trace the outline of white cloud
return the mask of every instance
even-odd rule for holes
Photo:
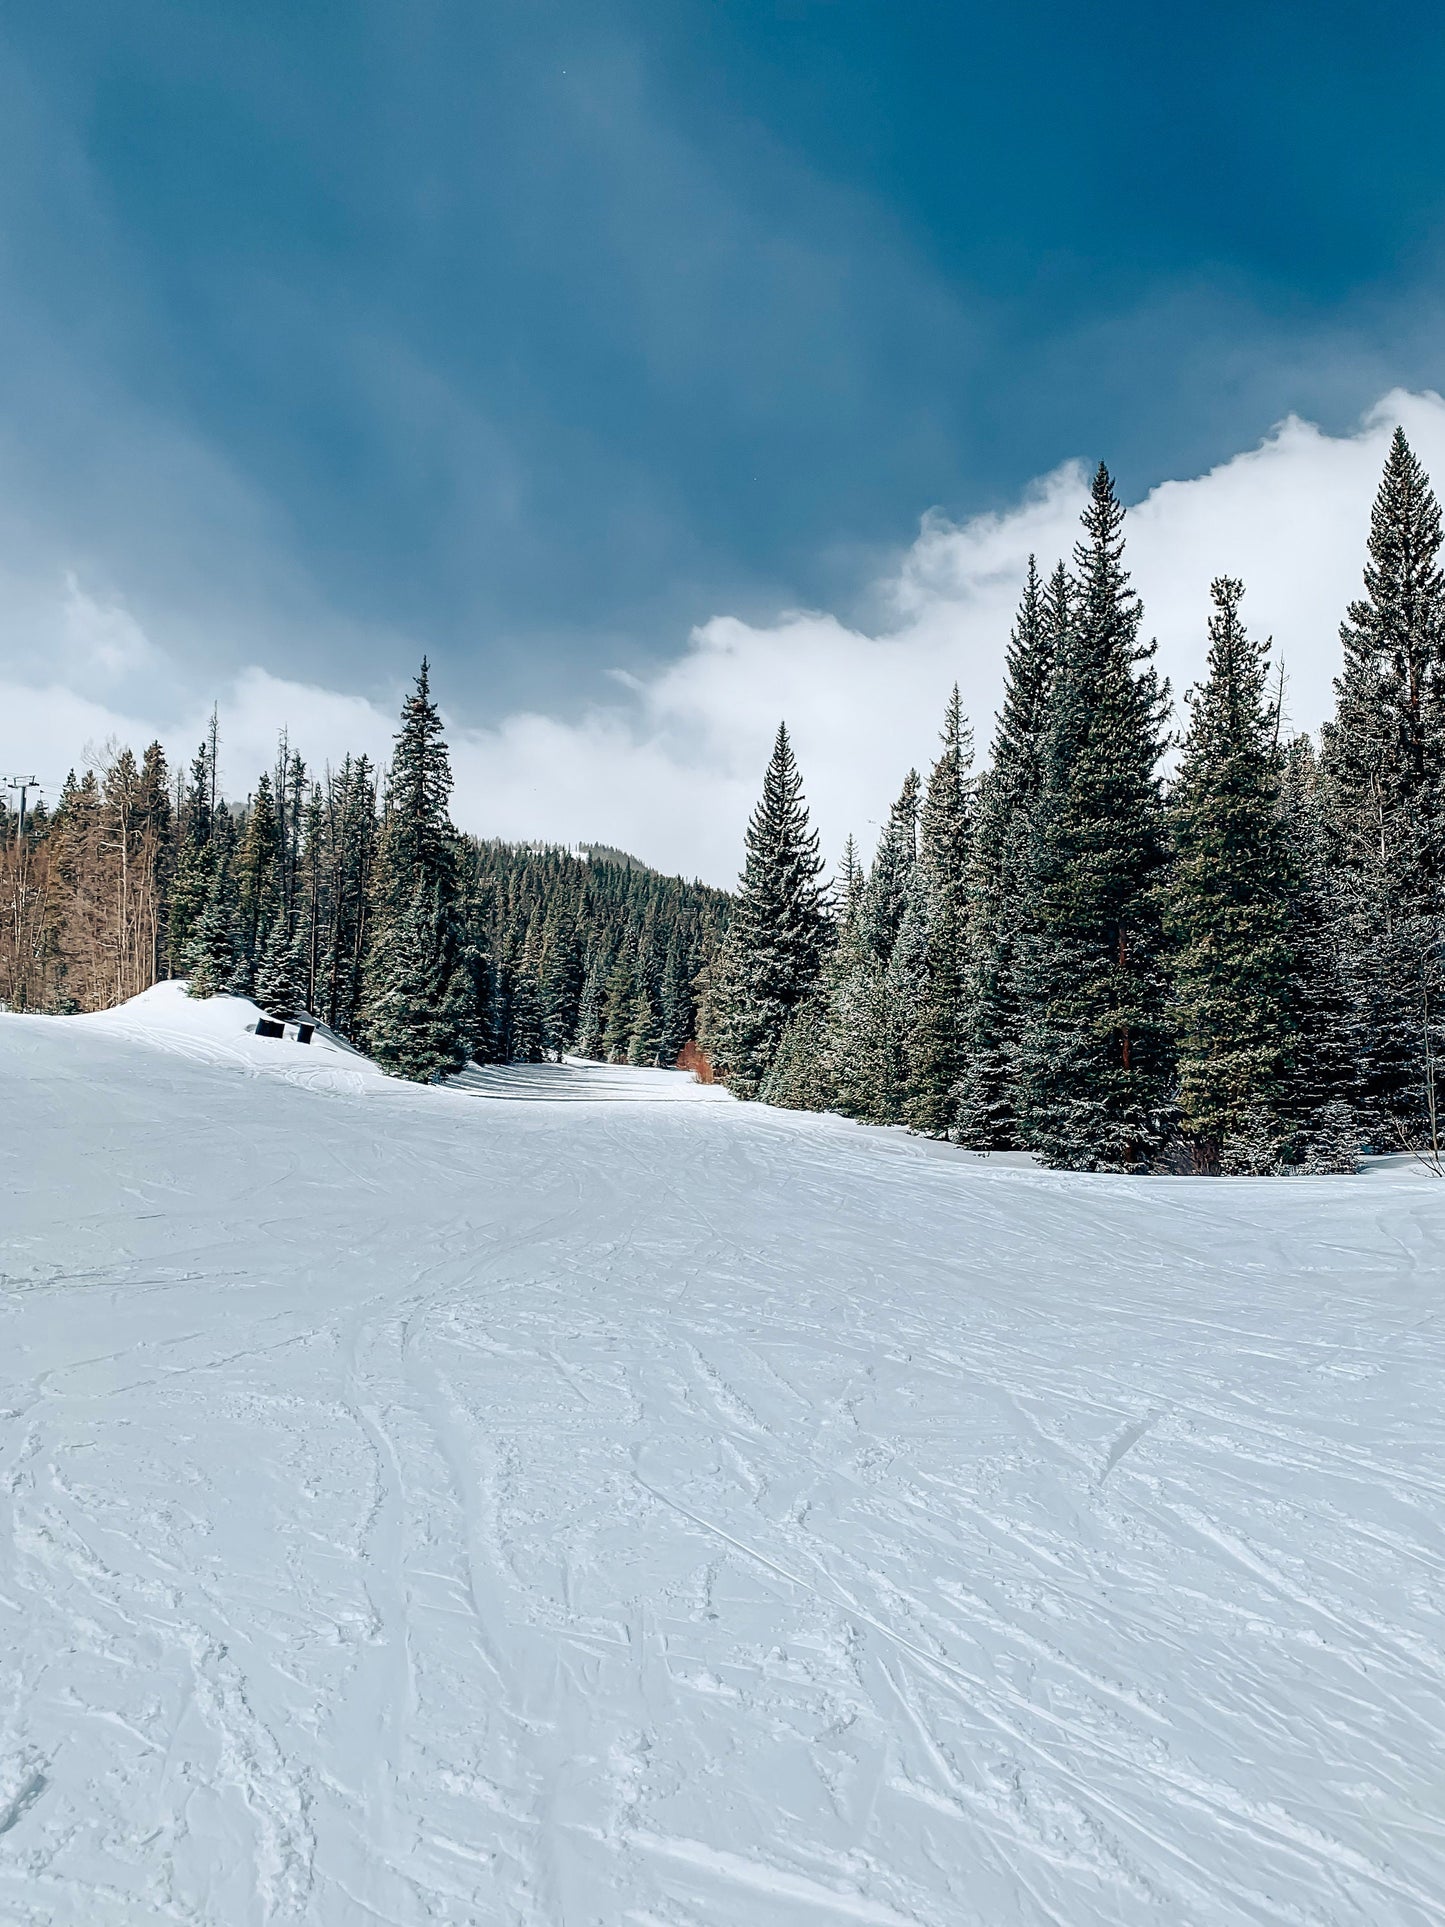
[[[948,688],[956,678],[986,748],[1012,613],[1029,552],[1046,569],[1074,543],[1086,476],[1072,464],[1037,483],[1014,509],[954,526],[932,515],[879,593],[884,620],[866,634],[825,613],[791,612],[760,626],[722,615],[698,627],[679,657],[576,722],[518,713],[492,729],[452,728],[458,821],[485,835],[614,842],[661,866],[729,882],[778,718],[790,722],[815,818],[834,852],[849,829],[868,842],[909,764],[927,767]],[[1128,561],[1176,691],[1197,677],[1204,659],[1209,580],[1223,572],[1245,578],[1247,615],[1256,633],[1272,633],[1289,672],[1292,721],[1313,729],[1327,713],[1338,654],[1337,625],[1360,580],[1369,507],[1394,423],[1400,420],[1425,463],[1445,484],[1445,401],[1397,392],[1385,397],[1352,434],[1335,437],[1292,417],[1252,448],[1197,479],[1159,486],[1128,517]],[[77,571],[44,593],[25,577],[30,645],[0,653],[0,761],[20,756],[54,782],[88,741],[115,735],[138,744],[158,732],[174,752],[188,754],[204,728],[206,711],[183,693],[167,703],[165,657],[121,600],[88,593]],[[219,691],[226,786],[238,794],[271,758],[281,724],[315,767],[354,748],[384,760],[395,722],[370,701],[249,667]]]

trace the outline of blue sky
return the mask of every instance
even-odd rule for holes
[[[1329,707],[1339,617],[1358,579],[1370,493],[1395,419],[1445,481],[1444,14],[1418,6],[943,6],[931,0],[386,0],[19,0],[0,17],[0,765],[30,763],[48,783],[113,738],[189,752],[218,700],[224,783],[244,795],[283,725],[316,766],[354,746],[385,757],[399,694],[427,650],[458,757],[457,819],[480,833],[599,839],[726,881],[779,714],[790,722],[829,848],[879,822],[908,762],[927,763],[947,686],[956,676],[986,744],[1012,606],[1030,546],[1048,563],[1072,542],[1081,465],[1107,458],[1132,505],[1130,550],[1163,663],[1181,688],[1198,671],[1212,575],[1243,573],[1250,617],[1286,656],[1297,722],[1313,727]]]
[[[1292,409],[1339,429],[1390,384],[1439,385],[1445,15],[1424,7],[865,4],[860,0],[547,4],[49,0],[8,10],[0,75],[0,271],[8,288],[0,376],[10,515],[64,529],[90,580],[141,608],[223,594],[228,620],[191,624],[190,654],[264,659],[268,620],[291,671],[369,691],[389,686],[416,644],[429,646],[458,709],[479,722],[523,702],[561,709],[595,696],[612,667],[643,670],[720,607],[755,615],[798,602],[847,609],[932,504],[957,517],[1010,502],[1027,481],[1069,457],[1108,457],[1129,497],[1225,458]]]

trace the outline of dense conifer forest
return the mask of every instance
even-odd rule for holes
[[[246,994],[274,1016],[313,1015],[401,1076],[430,1081],[471,1061],[532,1061],[566,1052],[638,1065],[672,1065],[695,1037],[737,1096],[905,1126],[982,1151],[1030,1150],[1051,1166],[1112,1171],[1326,1172],[1353,1169],[1360,1149],[1409,1150],[1440,1169],[1437,1067],[1445,1033],[1445,594],[1440,510],[1425,472],[1397,431],[1371,517],[1363,592],[1345,616],[1335,712],[1318,742],[1283,731],[1284,683],[1246,623],[1244,584],[1225,575],[1213,582],[1207,673],[1175,717],[1125,564],[1124,512],[1101,464],[1070,563],[1029,568],[1007,652],[1005,688],[984,773],[955,689],[927,779],[909,770],[866,870],[852,842],[829,885],[786,727],[779,728],[735,896],[656,874],[623,853],[513,847],[461,835],[450,822],[451,764],[423,662],[384,778],[361,756],[316,775],[286,743],[240,807],[219,795],[216,723],[187,770],[171,775],[159,743],[69,778],[53,809],[0,810],[0,999],[15,1009],[94,1011],[181,975],[195,995]]]
[[[1359,1148],[1411,1152],[1441,1170],[1438,1063],[1445,1040],[1445,605],[1439,508],[1426,474],[1397,430],[1371,517],[1363,595],[1347,610],[1335,713],[1315,742],[1283,732],[1283,685],[1246,621],[1244,584],[1224,575],[1213,582],[1207,675],[1186,697],[1179,734],[1124,561],[1124,512],[1101,465],[1071,560],[1044,576],[1031,562],[1008,649],[1006,683],[987,770],[974,776],[972,737],[955,693],[945,711],[939,755],[926,781],[908,771],[865,874],[850,841],[839,877],[828,887],[787,732],[781,728],[753,820],[732,923],[710,978],[703,1037],[722,1076],[740,1096],[915,1128],[982,1151],[1030,1150],[1051,1166],[1091,1170],[1322,1173],[1354,1169]]]
[[[186,977],[193,995],[243,994],[282,1019],[306,1012],[362,1046],[395,1074],[427,1081],[472,1061],[534,1061],[569,1050],[641,1065],[672,1064],[696,1027],[696,990],[727,921],[726,893],[659,875],[618,851],[578,853],[481,841],[459,834],[449,821],[450,763],[425,663],[404,709],[391,767],[383,781],[363,756],[315,777],[287,744],[239,808],[218,795],[218,729],[215,722],[188,769],[172,778],[158,743],[138,762],[128,748],[66,783],[53,811],[0,811],[0,999],[14,1009],[85,1011],[108,1007],[167,977]]]

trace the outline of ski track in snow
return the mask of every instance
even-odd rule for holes
[[[673,1075],[560,1068],[484,1073],[447,1092],[395,1086],[344,1050],[258,1044],[230,999],[199,1007],[157,993],[103,1019],[0,1019],[0,1077],[7,1099],[0,1277],[0,1920],[22,1927],[493,1924],[497,1927],[1042,1927],[1423,1926],[1445,1920],[1444,1185],[1404,1170],[1292,1182],[1083,1179],[969,1159],[893,1134],[740,1106]]]

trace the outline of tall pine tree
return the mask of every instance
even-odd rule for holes
[[[829,934],[826,900],[817,880],[823,868],[816,832],[810,826],[799,773],[785,726],[780,723],[759,803],[746,829],[744,866],[723,959],[715,980],[716,1005],[708,1033],[713,1056],[730,1087],[740,1096],[755,1096],[777,1050],[789,1015],[812,994],[821,970]]]
[[[367,967],[365,1033],[373,1055],[396,1074],[426,1079],[465,1061],[466,1041],[458,1014],[463,1000],[452,978],[462,965],[462,935],[455,919],[459,890],[456,835],[447,813],[453,777],[439,713],[430,693],[428,662],[423,659],[413,690],[404,703],[389,773],[377,865],[375,935]],[[403,1017],[400,1004],[411,994],[422,998],[422,1006]],[[540,1018],[527,1039],[529,1050],[540,1049]],[[293,820],[300,811],[299,797],[291,804]],[[419,920],[428,918],[431,926],[422,933]]]
[[[967,953],[969,840],[972,796],[973,736],[955,683],[945,714],[941,754],[933,766],[920,815],[919,878],[926,919],[926,948],[921,963],[923,981],[907,1045],[910,1090],[903,1109],[909,1124],[934,1136],[946,1136],[956,1123],[967,1049],[964,994]]]
[[[838,1106],[845,1114],[869,1123],[902,1122],[909,1095],[909,1044],[921,1017],[927,966],[927,928],[924,881],[918,862],[919,776],[910,769],[882,831],[853,916],[846,923],[832,978],[831,1050]]]
[[[1035,814],[1020,973],[1022,1098],[1028,1142],[1051,1165],[1083,1169],[1135,1170],[1146,1167],[1164,1139],[1171,1068],[1157,887],[1164,858],[1163,808],[1158,774],[1168,694],[1149,662],[1154,645],[1139,642],[1142,611],[1123,564],[1123,512],[1106,468],[1100,463],[1083,517],[1084,537],[1075,548],[1075,595],[1071,621],[1053,674],[1042,789]]]
[[[994,736],[991,766],[980,783],[971,834],[968,885],[968,962],[963,1015],[967,1038],[957,1124],[960,1141],[982,1150],[1008,1150],[1020,1146],[1019,1103],[1021,1008],[1017,979],[1030,872],[1034,815],[1042,789],[1054,664],[1064,644],[1071,619],[1071,584],[1061,563],[1046,589],[1031,555],[1019,609],[1007,651],[1005,689]]]
[[[1352,603],[1341,631],[1345,665],[1336,683],[1336,714],[1323,733],[1323,761],[1336,863],[1346,884],[1354,965],[1365,1046],[1361,1100],[1375,1132],[1387,1144],[1396,1134],[1413,1143],[1427,1129],[1433,1105],[1434,1066],[1445,1044],[1440,957],[1445,934],[1445,589],[1439,562],[1442,533],[1439,504],[1401,429],[1396,430],[1372,511],[1363,597]]]
[[[1266,697],[1267,646],[1249,638],[1240,615],[1243,584],[1229,577],[1213,582],[1207,679],[1189,694],[1190,721],[1169,803],[1172,863],[1165,900],[1175,985],[1180,1119],[1199,1171],[1216,1172],[1227,1143],[1271,1116],[1282,1142],[1281,1098],[1293,1023],[1290,993],[1291,955],[1287,928],[1292,862],[1279,803],[1278,712]]]
[[[1341,877],[1331,864],[1318,761],[1309,738],[1301,735],[1287,746],[1282,762],[1281,813],[1291,857],[1291,876],[1286,918],[1291,955],[1288,999],[1291,1019],[1288,1060],[1277,1106],[1287,1131],[1286,1160],[1313,1174],[1354,1170],[1360,1134],[1354,1119],[1360,1084],[1360,1033],[1349,958],[1349,923]]]

